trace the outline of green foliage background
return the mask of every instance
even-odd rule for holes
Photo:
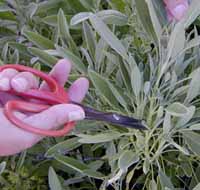
[[[0,186],[2,190],[11,190],[15,189],[26,190],[43,190],[47,189],[56,190],[66,189],[81,190],[106,190],[127,190],[148,189],[152,190],[167,189],[191,189],[196,190],[200,188],[200,131],[199,117],[200,71],[199,63],[200,59],[199,44],[200,44],[198,15],[200,14],[200,0],[193,0],[185,17],[179,22],[167,23],[166,17],[162,1],[158,0],[52,0],[45,1],[17,0],[0,0],[0,34],[1,64],[18,63],[30,66],[45,71],[49,71],[59,58],[66,58],[72,61],[73,69],[66,87],[79,76],[86,76],[90,81],[90,89],[83,103],[103,111],[112,111],[142,119],[150,130],[142,131],[114,126],[101,122],[81,121],[71,133],[65,137],[59,138],[46,138],[34,147],[14,156],[0,159]]]

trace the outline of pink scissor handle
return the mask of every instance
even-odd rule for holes
[[[32,98],[38,100],[42,100],[49,104],[54,105],[56,104],[67,103],[69,102],[68,96],[66,92],[63,87],[59,86],[58,84],[53,78],[46,74],[42,72],[26,66],[11,64],[6,65],[0,66],[0,72],[5,69],[12,68],[12,69],[16,69],[18,71],[22,71],[29,72],[39,77],[45,81],[49,87],[51,91],[52,92],[45,91],[41,91],[36,89],[32,89],[26,92],[20,93],[13,91],[14,90],[9,91],[9,92],[20,96],[24,98]],[[4,112],[7,118],[15,125],[20,128],[32,133],[38,134],[39,135],[56,137],[65,135],[73,128],[75,124],[74,122],[70,122],[64,125],[64,128],[57,130],[46,130],[37,128],[29,124],[25,123],[19,119],[14,115],[14,111],[23,111],[35,113],[38,113],[45,110],[49,108],[49,105],[37,104],[36,104],[29,102],[15,100],[11,100],[6,103],[4,110]]]
[[[55,79],[45,73],[40,71],[26,66],[14,64],[8,64],[6,65],[0,66],[0,72],[4,70],[5,69],[14,69],[18,71],[25,72],[29,72],[42,79],[46,82],[49,87],[51,91],[41,91],[37,89],[31,89],[25,92],[21,92],[19,93],[15,91],[11,90],[9,91],[10,93],[18,95],[24,98],[31,98],[39,100],[42,100],[50,104],[62,103],[66,103],[69,101],[68,96],[66,92],[63,87],[59,86],[59,85],[55,80]]]

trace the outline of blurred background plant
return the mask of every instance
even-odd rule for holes
[[[168,23],[163,2],[159,0],[79,0],[76,1],[66,0],[33,1],[29,0],[7,0],[0,2],[0,32],[1,64],[18,63],[34,67],[44,71],[49,71],[59,58],[67,58],[73,62],[73,71],[66,87],[79,76],[84,75],[91,80],[90,89],[84,104],[89,105],[103,111],[112,111],[142,119],[150,130],[144,131],[122,128],[99,122],[81,121],[70,134],[62,138],[45,138],[42,142],[30,149],[14,156],[0,159],[0,186],[2,190],[25,189],[41,189],[62,190],[60,189],[86,190],[95,189],[102,190],[106,189],[110,190],[149,189],[153,190],[166,189],[192,189],[196,190],[200,188],[200,133],[200,121],[199,100],[200,88],[199,84],[200,76],[199,62],[200,58],[199,46],[200,42],[199,25],[200,4],[199,0],[192,0],[189,9],[180,22],[173,21]]]

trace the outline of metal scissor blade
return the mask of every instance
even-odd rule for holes
[[[126,116],[120,115],[121,114],[111,113],[107,113],[101,112],[92,108],[85,106],[81,104],[75,103],[76,104],[80,106],[84,109],[85,113],[85,119],[89,120],[104,121],[109,123],[126,127],[143,130],[147,130],[147,128],[140,122],[142,122],[141,120]]]
[[[91,113],[85,112],[86,114],[86,118],[84,119],[92,120],[103,121],[113,124],[122,126],[132,128],[143,130],[144,130],[148,129],[140,122],[135,122],[135,119],[134,119],[130,117],[125,116],[114,113],[107,113],[98,114],[98,116],[92,115],[91,117]]]

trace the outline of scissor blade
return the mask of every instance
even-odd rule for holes
[[[98,116],[94,116],[92,115],[91,117],[91,113],[86,112],[86,118],[84,119],[92,120],[103,121],[113,124],[126,127],[131,128],[143,130],[144,130],[148,129],[142,124],[140,120],[136,121],[135,121],[136,119],[129,117],[113,113],[102,113],[100,116],[98,113]]]
[[[85,106],[81,104],[75,103],[77,104],[83,108],[85,112],[85,119],[89,120],[104,121],[113,124],[126,127],[142,130],[147,130],[147,128],[143,125],[141,120],[126,116],[124,116],[119,114],[113,113],[109,113],[101,112],[92,108]]]

